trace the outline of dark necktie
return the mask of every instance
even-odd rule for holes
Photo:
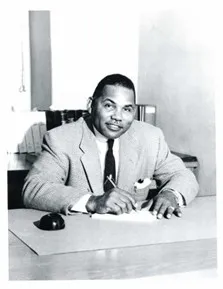
[[[108,149],[105,157],[105,161],[104,178],[104,190],[105,192],[109,190],[114,187],[110,181],[108,181],[107,177],[112,177],[112,181],[115,183],[116,170],[115,167],[115,159],[113,153],[113,149],[114,139],[110,139],[107,141],[108,145]]]

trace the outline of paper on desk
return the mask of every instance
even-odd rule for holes
[[[156,220],[156,216],[152,215],[151,212],[147,211],[133,211],[129,214],[125,213],[125,214],[118,215],[110,214],[93,214],[92,217],[94,219],[117,221],[121,221],[136,222],[144,222],[148,223],[152,222]]]

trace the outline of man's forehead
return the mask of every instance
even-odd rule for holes
[[[135,98],[133,90],[120,85],[105,85],[105,86],[102,92],[102,96],[104,99],[107,98],[114,99],[122,101],[125,101],[130,103],[134,103]]]
[[[134,91],[130,88],[124,86],[120,84],[113,84],[115,85],[111,84],[106,84],[103,89],[103,93],[104,92],[110,91],[108,92],[114,91],[118,91],[125,90],[129,92],[133,92]]]

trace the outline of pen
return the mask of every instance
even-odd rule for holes
[[[118,186],[113,182],[111,174],[110,176],[107,176],[107,178],[113,186],[115,188]]]
[[[113,186],[115,188],[117,188],[117,185],[113,182],[111,174],[110,176],[107,176],[107,178]],[[134,205],[133,203],[133,207],[134,211],[138,212],[137,211],[137,209],[136,205],[138,204]]]

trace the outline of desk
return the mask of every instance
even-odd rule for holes
[[[191,241],[173,242],[131,247],[112,249],[90,251],[43,256],[36,255],[32,250],[19,240],[16,236],[9,232],[9,280],[67,280],[106,279],[121,279],[145,277],[164,274],[169,274],[210,269],[216,268],[217,260],[216,237],[215,230],[211,229],[209,233],[208,223],[206,229],[207,231],[206,238]],[[200,197],[195,200],[194,213],[194,224],[199,224],[199,220],[202,216],[203,208],[207,208],[207,203],[211,212],[215,212],[215,197]],[[189,220],[186,217],[183,224],[188,225]],[[171,220],[164,223],[171,227]],[[213,225],[216,220],[210,220]],[[213,219],[216,213],[212,213]],[[179,231],[183,229],[179,225]]]

